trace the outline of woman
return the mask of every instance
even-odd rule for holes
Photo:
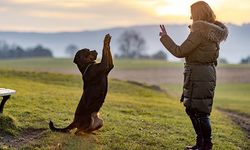
[[[209,118],[212,108],[215,87],[216,85],[216,72],[215,67],[217,64],[217,59],[219,55],[219,44],[224,40],[226,40],[228,33],[226,26],[220,22],[215,20],[215,14],[207,3],[203,1],[199,1],[191,5],[191,19],[194,21],[190,27],[190,33],[186,40],[179,46],[169,37],[165,29],[164,25],[160,25],[161,29],[160,36],[160,40],[165,47],[170,53],[179,58],[185,58],[186,63],[185,64],[184,79],[183,92],[181,100],[186,108],[186,112],[189,116],[193,125],[196,135],[196,144],[193,146],[187,146],[186,149],[208,150],[212,149],[211,134],[211,127]]]

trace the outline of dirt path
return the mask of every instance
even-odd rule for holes
[[[250,116],[248,116],[244,114],[240,114],[240,113],[229,110],[218,108],[218,110],[230,117],[233,121],[234,122],[238,125],[246,132],[248,140],[249,138],[250,140]]]
[[[159,69],[155,69],[135,70],[119,70],[117,69],[111,72],[110,77],[122,80],[129,80],[151,84],[159,85],[165,83],[177,84],[181,84],[183,79],[183,69],[181,68],[161,68]],[[248,68],[217,68],[217,82],[220,83],[250,83],[250,69]]]
[[[3,137],[0,137],[0,145],[4,148],[8,149],[11,148],[15,148],[17,149],[26,144],[36,139],[39,139],[42,135],[45,130],[46,129],[40,129],[26,128],[28,129],[24,129],[22,133],[21,132],[20,136],[15,137],[13,136],[7,135]]]

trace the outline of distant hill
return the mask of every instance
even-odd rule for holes
[[[113,37],[111,47],[114,55],[119,53],[118,46],[118,39],[121,34],[126,30],[131,30],[129,29],[137,30],[146,39],[147,49],[148,54],[154,53],[159,50],[164,50],[164,48],[159,41],[159,25],[142,25],[140,26],[135,26],[123,28],[114,28],[92,31],[67,32],[51,33],[44,33],[22,32],[0,32],[0,40],[4,40],[10,44],[14,43],[22,46],[25,48],[34,46],[40,44],[51,49],[55,57],[66,57],[65,48],[70,44],[74,44],[81,48],[85,48],[96,49],[99,53],[102,48],[102,42],[103,38],[106,33],[110,33]],[[225,58],[231,63],[237,63],[243,58],[250,55],[250,49],[249,51],[250,43],[250,24],[247,24],[240,26],[228,24],[229,32],[229,36],[226,42],[221,44],[221,50],[220,57]],[[186,25],[166,25],[167,31],[175,41],[179,44],[184,41],[188,34],[189,30]],[[172,56],[168,55],[171,60],[177,60]]]

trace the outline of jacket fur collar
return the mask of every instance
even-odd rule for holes
[[[190,28],[191,32],[200,32],[202,36],[212,41],[220,43],[221,42],[226,40],[228,35],[228,30],[226,26],[222,23],[218,21],[214,22],[216,23],[211,23],[204,21],[202,21],[198,20],[200,21],[195,21],[191,26]]]

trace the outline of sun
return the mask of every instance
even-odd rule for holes
[[[181,1],[183,2],[178,1],[180,2],[173,0],[168,0],[166,3],[166,5],[161,6],[157,6],[159,7],[155,9],[157,15],[162,16],[168,15],[173,16],[183,16],[183,15],[185,16],[189,14],[189,9],[187,1]]]
[[[190,16],[190,6],[195,2],[197,2],[197,0],[165,0],[165,5],[160,5],[155,8],[155,13],[159,16]],[[218,0],[207,0],[206,2],[211,5],[212,5],[212,7],[218,4]]]

